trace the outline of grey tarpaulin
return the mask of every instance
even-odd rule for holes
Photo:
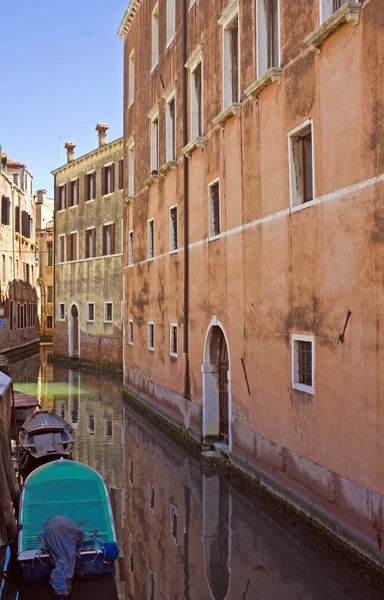
[[[53,588],[56,593],[62,596],[66,596],[71,592],[76,560],[76,556],[79,552],[83,544],[84,538],[83,532],[70,520],[61,516],[54,516],[45,523],[43,536],[46,548],[49,552],[51,561],[54,566],[50,576],[50,581]]]

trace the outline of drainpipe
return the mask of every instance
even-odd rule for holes
[[[184,180],[183,184],[184,204],[184,295],[183,318],[184,327],[183,328],[184,335],[183,342],[183,357],[185,364],[184,398],[190,399],[189,355],[188,357],[189,341],[188,335],[189,331],[189,258],[188,211],[188,159],[184,154],[183,161],[183,176]],[[183,60],[183,76],[182,80],[183,88],[183,148],[188,144],[188,122],[187,99],[187,70],[185,66],[187,59],[187,0],[183,0],[182,52]]]

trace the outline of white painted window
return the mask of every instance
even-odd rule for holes
[[[291,337],[291,357],[292,361],[291,366],[291,383],[293,388],[310,394],[314,394],[314,379],[315,355],[314,336],[293,334]]]
[[[290,199],[291,207],[299,206],[311,201],[315,198],[314,173],[312,121],[308,120],[288,133],[289,170],[290,188]]]
[[[157,173],[159,166],[159,116],[157,111],[151,120],[151,173]]]
[[[220,215],[220,187],[219,178],[210,183],[208,188],[209,200],[209,237],[211,238],[216,236],[220,234],[221,230]]]
[[[178,512],[176,507],[172,504],[170,504],[170,533],[176,544],[178,540]]]
[[[355,2],[362,1],[360,0],[319,0],[320,23],[322,23],[328,19],[331,15],[339,9],[345,4],[350,1]]]
[[[149,322],[148,325],[148,349],[152,351],[154,351],[154,346],[155,342],[154,335],[154,324],[153,322]]]
[[[171,323],[170,326],[170,356],[176,358],[177,358],[178,354],[178,327],[176,323]]]
[[[135,193],[135,163],[134,144],[133,140],[128,147],[128,196],[133,197]]]
[[[86,318],[87,322],[94,322],[95,320],[95,306],[93,302],[87,302],[86,307]]]
[[[129,320],[128,327],[128,341],[130,345],[133,345],[134,338],[133,325],[133,321],[131,320]]]
[[[111,302],[104,302],[104,321],[108,323],[114,322],[113,321],[113,303]]]
[[[175,88],[167,97],[166,100],[166,162],[172,161],[176,161],[176,105]]]
[[[129,238],[128,257],[128,265],[130,266],[134,264],[134,232],[132,229],[129,233]]]
[[[59,235],[58,254],[58,262],[60,263],[65,261],[66,260],[65,251],[65,234],[61,234],[63,235]]]
[[[167,47],[171,43],[174,38],[175,34],[175,0],[167,0]]]
[[[152,71],[158,63],[159,55],[159,8],[157,3],[152,13]]]
[[[129,57],[128,65],[129,93],[128,91],[129,105],[133,103],[135,95],[135,62],[134,51],[133,49]]]
[[[155,505],[155,487],[153,483],[149,482],[148,485],[149,507],[153,512]]]
[[[170,209],[170,251],[173,252],[178,249],[178,219],[177,206],[172,206]]]
[[[280,67],[280,8],[279,6],[280,0],[257,0],[257,8],[256,12],[257,18],[257,76],[260,77],[271,67]]]
[[[240,100],[240,46],[239,23],[239,1],[236,0],[229,5],[218,22],[222,25],[222,44],[223,66],[223,110],[233,103],[238,103]]]
[[[154,219],[152,219],[148,221],[148,259],[152,259],[154,256]]]
[[[59,303],[58,306],[58,320],[63,321],[65,320],[65,303]]]

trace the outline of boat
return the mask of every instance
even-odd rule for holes
[[[57,414],[44,410],[39,410],[28,417],[22,426],[19,433],[19,465],[21,470],[24,474],[28,474],[35,468],[47,462],[50,462],[59,458],[71,458],[72,453],[76,442],[76,434],[71,425]]]
[[[111,504],[107,487],[102,478],[94,469],[82,463],[61,459],[42,466],[33,471],[27,479],[21,493],[19,514],[18,560],[20,564],[23,577],[26,582],[45,581],[49,579],[54,588],[54,576],[60,568],[60,562],[68,565],[70,561],[65,555],[61,562],[58,553],[63,553],[66,541],[52,546],[52,536],[46,535],[53,532],[58,535],[59,528],[54,529],[51,525],[54,521],[73,524],[73,532],[77,531],[76,538],[77,551],[72,553],[73,559],[72,578],[86,578],[112,576],[114,568],[114,562],[118,557],[118,551]]]

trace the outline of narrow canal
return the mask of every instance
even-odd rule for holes
[[[370,588],[363,580],[343,568],[282,518],[201,463],[197,458],[155,428],[121,401],[121,382],[99,374],[53,367],[50,347],[42,347],[41,358],[33,357],[15,366],[12,373],[16,388],[40,396],[43,408],[53,409],[73,424],[77,433],[76,459],[92,466],[104,477],[110,489],[119,544],[123,550],[117,566],[114,580],[106,580],[75,582],[71,598],[85,600],[119,599],[152,600],[169,599],[176,600],[374,600],[384,597]],[[15,571],[7,587],[7,600],[47,600],[55,597],[47,584],[22,586]],[[68,490],[68,494],[76,494],[76,490]]]

